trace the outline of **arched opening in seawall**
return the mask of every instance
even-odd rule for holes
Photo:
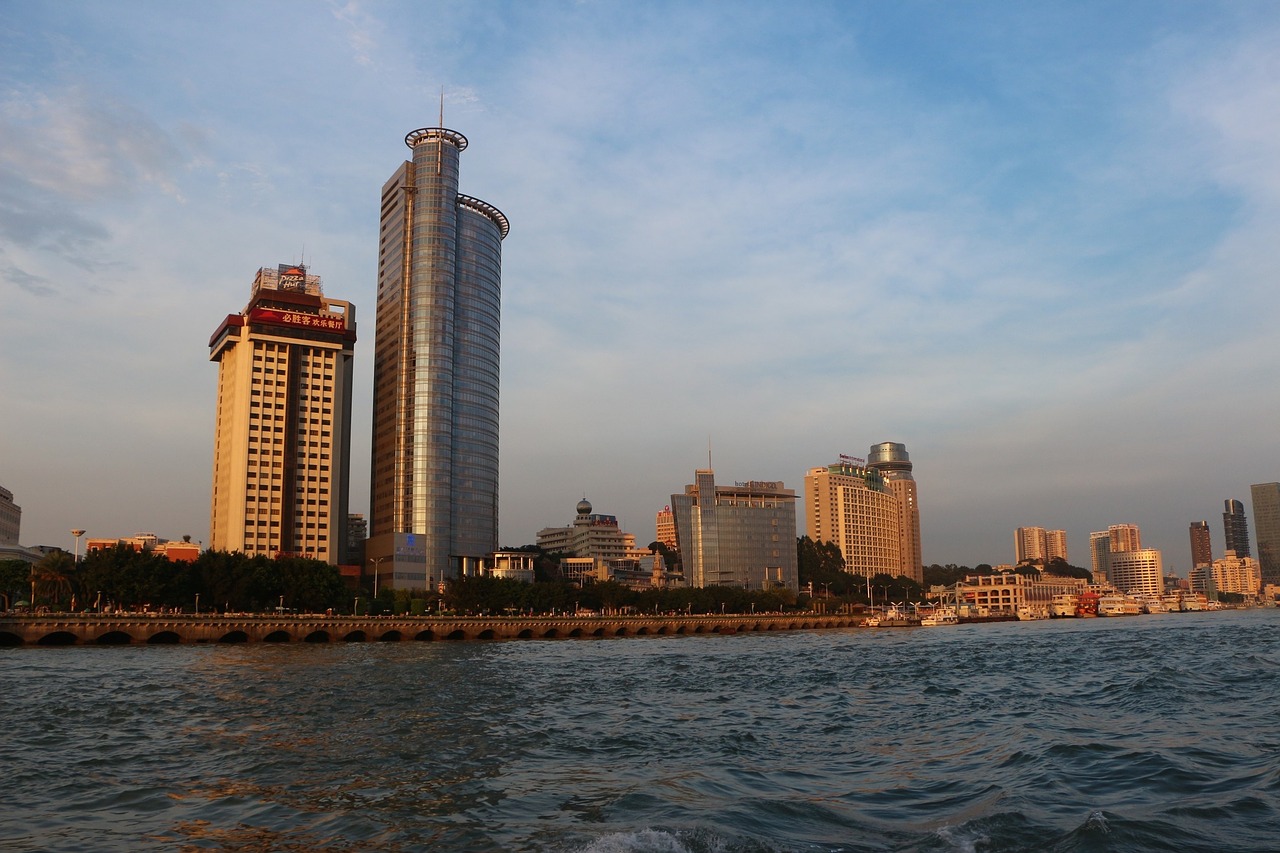
[[[96,638],[95,643],[98,645],[128,645],[133,642],[133,638],[127,632],[116,630],[107,632]]]
[[[37,641],[37,645],[42,646],[65,646],[74,645],[79,641],[75,634],[67,631],[55,631],[43,636]]]
[[[151,645],[169,645],[180,644],[182,641],[181,637],[177,632],[171,631],[160,631],[146,639],[146,644]]]

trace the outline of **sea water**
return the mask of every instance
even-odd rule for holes
[[[559,853],[760,853],[771,851],[1159,851],[1280,850],[1280,610],[1246,611],[900,629],[855,629],[756,634],[468,643],[21,648],[0,650],[0,849],[10,851],[169,850],[308,851],[555,851]]]

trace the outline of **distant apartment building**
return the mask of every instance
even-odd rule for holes
[[[1210,532],[1207,520],[1191,522],[1189,529],[1192,566],[1196,567],[1209,565],[1213,560],[1212,556]]]
[[[1188,578],[1191,591],[1208,593],[1234,593],[1249,596],[1256,596],[1262,587],[1262,580],[1258,561],[1251,557],[1242,557],[1229,550],[1224,557],[1213,561],[1209,565],[1194,567]]]
[[[695,483],[686,486],[684,494],[673,494],[671,502],[685,582],[691,587],[730,586],[756,590],[782,588],[798,591],[795,506],[796,494],[778,481],[749,481],[718,487],[711,469],[695,471]]]
[[[352,361],[356,332],[354,307],[348,302],[325,298],[319,278],[300,265],[261,268],[254,279],[248,304],[239,314],[230,314],[210,339],[210,360],[219,364],[211,511],[210,548],[254,555],[296,555],[337,564],[343,561],[347,537]]]
[[[1046,566],[1056,558],[1067,562],[1066,537],[1065,529],[1047,530],[1041,527],[1021,527],[1016,529],[1014,538],[1015,548],[1015,565],[1035,562]]]
[[[868,578],[883,574],[893,577],[910,573],[910,565],[904,565],[904,541],[901,535],[902,515],[898,499],[886,484],[880,471],[855,457],[841,455],[837,462],[808,470],[804,482],[807,536],[815,541],[829,541],[837,544],[845,561],[845,572]]]
[[[1117,524],[1108,526],[1109,551],[1114,552],[1138,550],[1142,548],[1141,537],[1139,526],[1135,524]]]
[[[1106,531],[1098,531],[1090,533],[1090,545],[1091,567],[1094,583],[1101,583],[1107,580],[1107,557],[1110,551],[1110,534]]]
[[[635,548],[635,535],[621,531],[616,516],[594,513],[591,503],[584,498],[577,505],[577,514],[571,526],[545,528],[537,532],[537,545],[545,551],[580,558],[623,558]]]
[[[1258,560],[1263,584],[1280,585],[1280,481],[1251,485],[1251,498],[1258,552]]]
[[[886,485],[898,502],[901,563],[901,573],[919,583],[923,583],[923,563],[920,514],[916,482],[912,473],[913,467],[904,444],[892,442],[884,442],[871,446],[866,466],[879,471]]]
[[[12,491],[0,486],[0,545],[19,545],[21,523],[21,508],[14,503]]]
[[[1233,551],[1240,557],[1252,556],[1249,539],[1247,518],[1242,501],[1227,498],[1224,502],[1223,522],[1225,542],[1224,551]]]

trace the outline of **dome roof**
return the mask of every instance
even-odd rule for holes
[[[577,503],[577,513],[580,515],[589,515],[592,511],[592,505],[584,498]]]

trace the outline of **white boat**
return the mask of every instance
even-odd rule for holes
[[[1138,597],[1138,600],[1144,612],[1148,614],[1155,614],[1169,612],[1162,597],[1154,594],[1146,594]]]
[[[922,617],[920,624],[925,627],[930,627],[946,625],[954,625],[959,624],[958,615],[955,609],[949,606],[935,609],[932,614]]]
[[[1098,603],[1098,615],[1105,617],[1137,615],[1141,612],[1137,600],[1119,594],[1108,594],[1100,597]]]
[[[1078,595],[1070,593],[1062,593],[1054,596],[1051,602],[1049,610],[1049,615],[1054,618],[1076,617],[1076,610],[1079,598]]]
[[[1034,608],[1029,605],[1022,605],[1017,608],[1017,616],[1020,621],[1031,621],[1045,619],[1047,614],[1044,610]]]

